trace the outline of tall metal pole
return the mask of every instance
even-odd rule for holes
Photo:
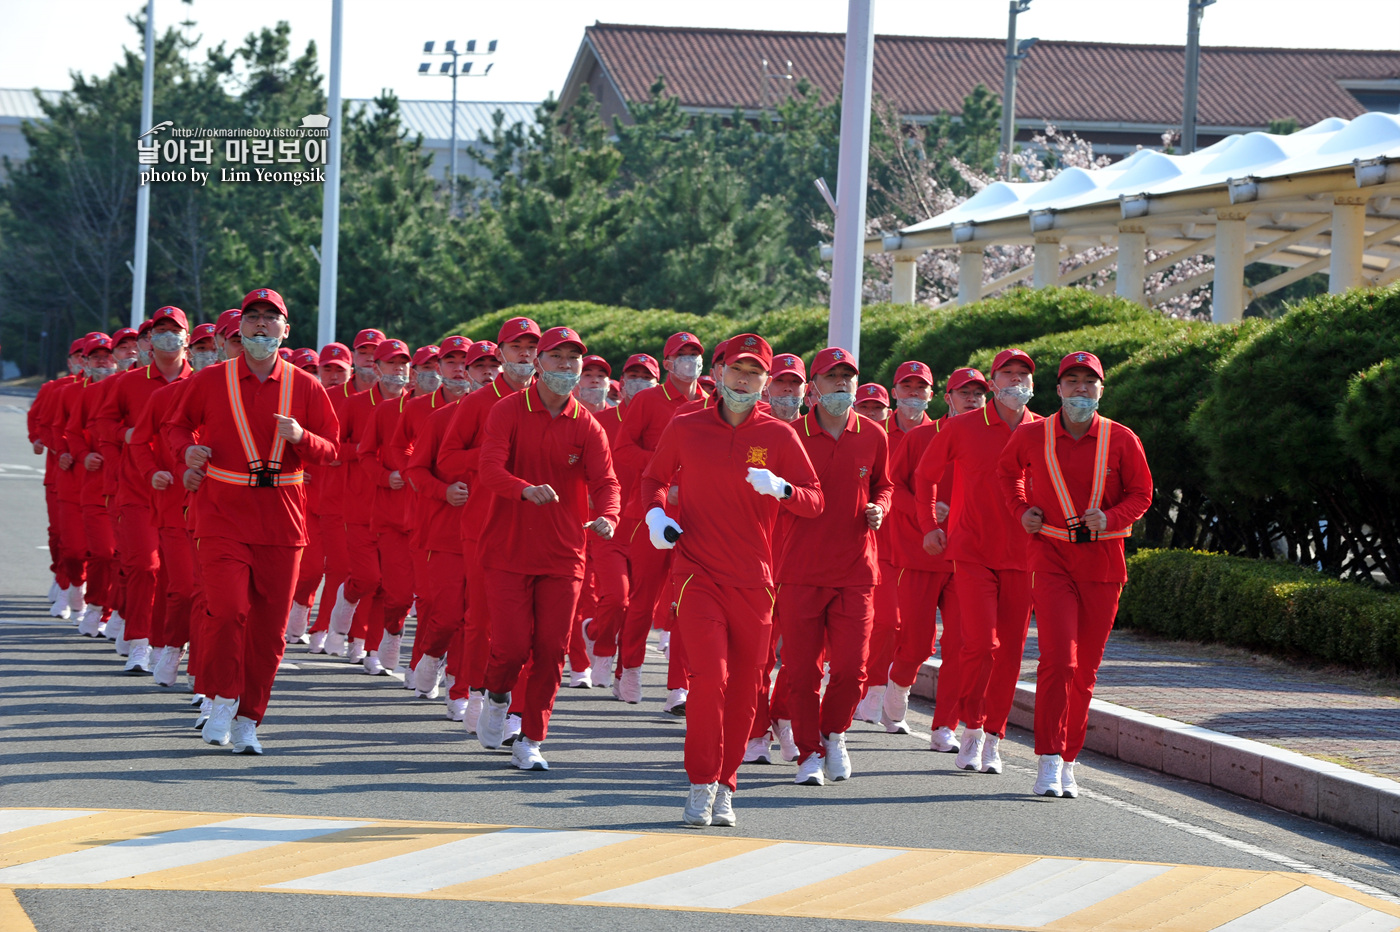
[[[1199,29],[1205,8],[1216,0],[1188,0],[1188,30],[1185,54],[1185,78],[1181,148],[1182,154],[1189,154],[1195,151],[1197,142],[1197,104],[1199,79],[1200,41]]]
[[[448,181],[449,187],[449,215],[456,215],[456,182],[458,167],[457,136],[456,132],[457,122],[457,105],[458,55],[454,50],[453,55],[453,68],[451,77],[452,93],[451,130],[450,173]]]
[[[144,319],[148,256],[148,237],[150,206],[151,184],[139,184],[137,194],[136,219],[132,298],[130,317],[130,327],[138,328]],[[143,90],[140,132],[145,132],[153,126],[154,42],[154,0],[147,0],[144,45]]]
[[[828,344],[846,348],[859,360],[862,291],[873,68],[873,0],[848,0],[848,28],[846,33],[841,112],[836,219],[834,239]]]
[[[329,83],[330,136],[326,180],[323,192],[323,222],[321,252],[321,270],[318,327],[318,345],[322,346],[335,341],[336,325],[336,300],[338,253],[338,237],[342,132],[341,68],[342,56],[342,27],[343,19],[342,0],[332,0],[332,26]]]
[[[999,162],[1002,178],[1006,177],[1009,171],[1009,162],[1014,140],[1015,102],[1017,72],[1021,56],[1018,51],[1017,36],[1017,16],[1028,9],[1031,0],[1010,0],[1002,102],[1001,155]]]

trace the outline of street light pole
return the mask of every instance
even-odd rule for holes
[[[452,80],[452,98],[450,122],[450,147],[448,177],[450,211],[456,215],[456,195],[458,171],[457,132],[457,78],[486,77],[495,63],[488,63],[484,70],[476,74],[471,73],[473,62],[469,60],[462,66],[458,58],[470,56],[488,56],[494,54],[498,44],[497,40],[490,40],[487,51],[480,53],[476,52],[476,40],[468,41],[464,50],[456,49],[456,40],[449,40],[444,45],[441,54],[451,56],[451,62],[444,62],[436,73],[432,72],[430,63],[421,63],[417,72],[421,76],[446,76]],[[434,55],[435,41],[426,41],[423,48],[423,55]]]
[[[148,258],[148,242],[151,184],[139,184],[137,194],[135,241],[134,248],[132,300],[130,314],[130,326],[137,329],[145,317],[145,298]],[[153,125],[154,41],[154,0],[147,0],[145,29],[141,121],[141,132],[148,132]]]
[[[1186,48],[1183,117],[1181,140],[1182,154],[1189,154],[1195,151],[1197,139],[1197,110],[1200,52],[1200,26],[1205,8],[1217,0],[1188,0],[1188,31]]]
[[[330,130],[326,181],[323,191],[323,223],[320,259],[320,295],[318,321],[318,345],[322,347],[335,341],[337,309],[338,240],[342,130],[341,74],[343,9],[341,0],[332,0],[332,24],[329,90]]]
[[[1017,17],[1028,10],[1031,0],[1009,0],[1008,30],[1004,69],[1004,85],[1002,101],[1001,151],[999,160],[1000,174],[1004,180],[1009,175],[1010,163],[1015,131],[1015,104],[1017,73],[1020,63],[1026,56],[1026,52],[1037,40],[1031,39],[1019,44],[1017,40]]]
[[[828,345],[844,347],[859,360],[869,148],[873,67],[873,0],[848,0],[848,26],[845,40],[835,225],[828,336]]]

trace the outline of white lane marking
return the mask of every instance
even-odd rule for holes
[[[177,830],[63,854],[33,862],[0,869],[0,884],[96,884],[209,861],[367,825],[367,822],[259,817],[243,817],[204,826]]]
[[[640,837],[636,834],[513,828],[480,835],[362,865],[269,885],[264,889],[278,889],[397,894],[423,893],[590,851]]]
[[[1400,903],[1400,897],[1387,891],[1296,859],[1188,822],[1088,789],[1081,785],[1079,791],[1081,797],[1097,801],[1230,848],[1283,866],[1293,871],[1332,881],[1390,903]],[[1036,772],[1030,768],[1008,762],[1004,765],[1008,771],[1020,772],[1027,776],[1033,776]],[[931,734],[911,730],[910,736],[930,740]]]
[[[980,925],[1002,925],[1041,927],[1127,891],[1170,870],[1167,865],[1045,859],[1034,862],[994,881],[937,899],[897,914],[896,919],[936,921]]]
[[[1212,932],[1389,932],[1400,925],[1400,919],[1346,899],[1309,887],[1303,887],[1249,913],[1215,928]]]
[[[0,834],[6,833],[66,820],[97,814],[101,810],[67,810],[46,809],[42,810],[0,810]]]
[[[679,907],[732,908],[823,881],[906,853],[901,850],[792,843],[780,843],[699,867],[579,898],[579,902],[595,902]]]

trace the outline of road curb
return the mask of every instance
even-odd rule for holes
[[[1218,788],[1293,813],[1349,829],[1392,843],[1400,843],[1400,782],[1362,772],[1280,748],[1094,699],[1091,703],[1085,748],[1109,757]],[[1034,683],[1018,682],[1009,721],[1019,727],[1033,732],[1035,697]],[[910,692],[931,701],[935,695],[939,660],[925,661]]]

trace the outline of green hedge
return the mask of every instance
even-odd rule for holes
[[[1175,639],[1218,642],[1293,657],[1301,657],[1355,668],[1394,671],[1400,658],[1400,597],[1358,583],[1342,581],[1282,561],[1256,560],[1190,550],[1142,550],[1128,559],[1129,581],[1122,594],[1117,619],[1119,625]]]
[[[1375,478],[1393,491],[1400,492],[1400,408],[1400,357],[1385,360],[1354,376],[1349,383],[1335,419],[1336,429],[1344,448],[1368,476]]]

